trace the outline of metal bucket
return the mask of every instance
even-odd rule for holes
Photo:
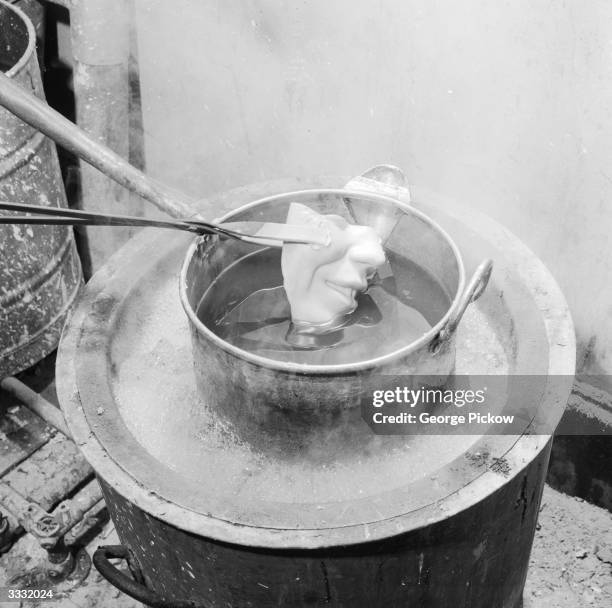
[[[377,230],[392,268],[394,259],[404,258],[414,262],[440,285],[444,300],[438,304],[445,312],[431,322],[432,328],[418,339],[374,358],[332,365],[302,364],[264,357],[229,343],[218,336],[198,318],[197,309],[208,288],[226,268],[253,253],[253,245],[206,236],[197,239],[189,249],[181,274],[180,296],[191,326],[195,370],[200,392],[205,403],[229,420],[240,437],[257,447],[288,452],[299,450],[311,445],[316,436],[332,436],[354,446],[362,443],[355,434],[366,430],[360,420],[361,396],[381,387],[381,375],[398,374],[428,379],[434,385],[442,384],[453,370],[455,361],[455,333],[467,306],[481,295],[490,277],[492,262],[487,260],[479,266],[466,286],[464,265],[459,251],[449,235],[435,222],[413,207],[389,195],[388,184],[370,179],[371,191],[321,189],[292,192],[262,199],[235,210],[223,217],[222,221],[261,221],[284,222],[291,202],[303,203],[319,213],[341,215],[351,222],[373,227]],[[274,266],[269,269],[270,284],[256,284],[262,277],[253,278],[252,290],[279,285],[273,277],[278,269]],[[393,337],[382,335],[378,338],[383,342]],[[412,288],[400,283],[397,290]]]
[[[41,1],[37,0],[9,0],[14,6],[22,11],[32,23],[36,32],[37,46],[37,53],[39,64],[42,68],[44,64],[45,24],[45,7]]]
[[[0,261],[0,377],[18,372],[30,366],[56,348],[64,321],[81,285],[81,270],[72,231],[69,227],[2,225],[0,229],[0,242],[2,250]],[[4,109],[0,107],[0,196],[2,200],[58,207],[67,206],[55,147],[54,143]],[[33,25],[21,11],[8,3],[0,1],[0,48],[4,72],[25,88],[44,100],[41,78],[35,50],[36,37]]]

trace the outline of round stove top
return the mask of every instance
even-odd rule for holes
[[[191,237],[173,232],[146,230],[121,250],[91,281],[66,330],[58,359],[58,393],[71,432],[98,474],[147,511],[179,527],[224,540],[247,542],[270,544],[318,546],[322,533],[332,531],[343,543],[360,542],[443,517],[475,492],[491,491],[520,468],[521,459],[543,447],[549,437],[462,435],[372,436],[348,452],[331,436],[291,457],[254,449],[235,434],[229,423],[222,423],[199,397],[196,388],[188,324],[178,296],[178,274]],[[456,240],[469,242],[468,269],[486,255],[495,258],[495,271],[485,295],[469,308],[457,332],[456,374],[550,374],[552,349],[560,350],[559,339],[551,348],[550,331],[564,335],[567,356],[556,365],[559,373],[573,373],[573,333],[563,300],[543,267],[513,236],[503,233],[513,249],[502,249],[488,238],[477,241],[446,210],[440,219]],[[219,205],[231,199],[235,205],[269,192],[282,191],[280,184],[231,192]],[[538,281],[539,296],[512,266],[521,256],[531,262],[530,274]],[[562,411],[562,395],[552,396],[551,405]],[[547,299],[545,312],[537,297]],[[496,470],[490,463],[504,461]]]

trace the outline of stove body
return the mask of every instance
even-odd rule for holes
[[[57,378],[60,401],[72,435],[97,474],[123,546],[98,553],[97,563],[117,587],[148,603],[165,606],[188,600],[204,606],[406,606],[519,608],[550,450],[550,436],[526,432],[519,436],[428,437],[402,443],[375,442],[362,453],[344,453],[322,443],[301,459],[257,451],[219,423],[197,394],[187,321],[179,303],[177,276],[190,239],[180,233],[171,238],[146,230],[117,253],[89,284],[63,336],[58,357]],[[495,269],[484,296],[467,311],[457,335],[457,373],[536,375],[566,377],[566,382],[554,384],[539,404],[554,417],[562,415],[574,370],[574,337],[571,319],[561,292],[539,260],[516,238],[494,222],[423,190],[413,189],[414,205],[441,223],[462,250],[468,275],[484,257],[495,260]],[[224,210],[269,194],[296,189],[290,180],[236,189],[217,198],[216,207]],[[127,558],[137,580],[131,581],[109,564],[113,554]],[[311,181],[311,187],[340,187],[347,180],[329,178]]]

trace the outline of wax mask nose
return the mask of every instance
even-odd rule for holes
[[[329,278],[327,282],[359,291],[364,291],[367,287],[367,268],[362,265],[357,265],[346,256],[335,270],[332,277]]]
[[[375,268],[385,263],[385,255],[378,239],[373,242],[370,238],[368,241],[350,248],[347,254],[350,260],[358,264],[364,265],[370,268]]]

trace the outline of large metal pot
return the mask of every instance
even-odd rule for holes
[[[2,249],[0,260],[0,377],[15,373],[28,367],[56,348],[64,321],[81,285],[81,271],[72,231],[69,227],[53,226],[18,226],[2,225],[0,229],[0,241]],[[2,200],[58,207],[67,205],[54,143],[4,109],[0,107],[0,196]],[[40,73],[35,52],[36,35],[32,24],[20,10],[4,1],[0,1],[0,50],[6,75],[37,96],[44,99]]]
[[[492,262],[486,259],[476,270],[466,287],[464,264],[460,252],[449,235],[434,221],[420,211],[399,199],[409,200],[409,192],[402,184],[403,176],[397,169],[376,167],[366,174],[394,178],[394,185],[370,178],[356,178],[344,189],[305,190],[272,196],[248,204],[223,217],[221,221],[285,221],[290,202],[301,202],[320,213],[341,215],[350,221],[375,228],[381,237],[386,254],[391,263],[400,256],[418,264],[442,287],[443,300],[438,306],[445,312],[431,321],[432,328],[415,341],[372,358],[331,365],[315,365],[268,358],[238,347],[222,339],[199,319],[197,309],[207,289],[227,267],[253,253],[253,245],[207,236],[197,239],[189,249],[181,272],[180,289],[181,299],[191,326],[195,371],[203,401],[229,421],[243,439],[258,447],[284,451],[295,451],[311,445],[316,436],[324,435],[354,445],[361,443],[355,435],[366,430],[360,422],[361,396],[381,387],[381,375],[427,376],[434,385],[443,382],[453,370],[455,362],[455,333],[467,306],[482,294],[491,273]],[[274,265],[268,273],[270,284],[257,284],[261,276],[253,278],[252,290],[278,285],[278,270]],[[411,285],[399,285],[398,289],[410,289]],[[392,338],[381,334],[380,342]]]

